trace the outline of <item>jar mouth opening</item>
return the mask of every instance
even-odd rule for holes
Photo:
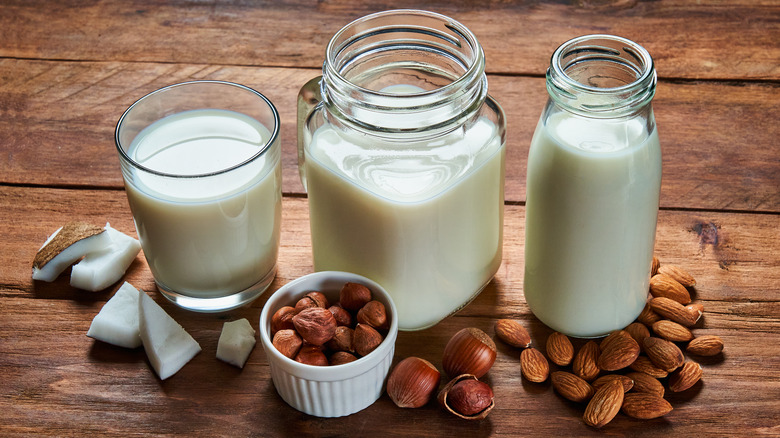
[[[347,88],[369,100],[386,98],[401,99],[408,101],[419,99],[427,100],[433,96],[452,93],[479,81],[484,71],[484,54],[474,34],[462,24],[446,16],[433,12],[411,9],[399,9],[375,13],[356,19],[339,30],[331,39],[326,49],[325,72],[339,87]],[[391,87],[379,87],[360,76],[363,72],[353,67],[372,57],[376,57],[391,51],[417,52],[419,57],[426,56],[427,62],[443,64],[436,72],[442,78],[429,82],[429,88],[404,89],[400,91]],[[394,66],[433,73],[411,62],[407,65],[399,64]]]
[[[598,94],[611,94],[624,92],[639,87],[645,87],[655,79],[655,72],[652,58],[646,49],[632,41],[618,36],[597,34],[578,37],[568,41],[556,49],[552,56],[551,65],[552,72],[559,80],[580,91]],[[589,68],[589,64],[600,64],[598,72]]]

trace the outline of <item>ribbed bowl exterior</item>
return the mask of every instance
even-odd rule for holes
[[[349,415],[370,406],[381,396],[393,357],[398,328],[395,306],[387,292],[376,283],[364,277],[349,273],[332,271],[323,271],[301,277],[287,284],[275,292],[269,299],[261,312],[260,323],[261,341],[270,365],[272,380],[279,395],[292,407],[307,414],[320,417],[337,417]],[[335,366],[314,366],[298,363],[280,354],[271,343],[270,332],[270,319],[275,311],[285,305],[292,305],[309,291],[316,290],[325,294],[332,303],[338,300],[338,293],[345,282],[355,282],[363,284],[372,289],[373,298],[384,303],[390,322],[390,327],[383,341],[372,353],[351,363]]]
[[[320,417],[337,417],[349,415],[362,410],[374,403],[381,396],[384,386],[384,382],[393,358],[394,348],[390,348],[377,365],[363,373],[352,377],[333,381],[320,381],[297,376],[291,374],[282,368],[271,364],[271,373],[276,390],[287,403],[298,410],[308,414]]]

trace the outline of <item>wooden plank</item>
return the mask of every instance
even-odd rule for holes
[[[25,185],[102,187],[122,188],[122,181],[113,141],[113,131],[117,120],[126,107],[139,97],[162,86],[187,80],[212,79],[243,83],[265,93],[276,105],[282,119],[283,188],[286,193],[303,193],[297,170],[295,101],[299,87],[319,73],[314,70],[173,64],[32,61],[0,59],[0,136],[3,140],[3,149],[0,153],[0,182]],[[662,207],[780,212],[780,160],[776,140],[780,135],[780,128],[775,119],[780,98],[780,85],[765,83],[660,82],[654,105],[662,143],[664,172],[661,200]],[[516,203],[524,202],[526,160],[533,131],[547,98],[543,78],[490,76],[490,91],[504,107],[508,123],[507,146],[506,201]]]
[[[92,319],[117,286],[98,294],[70,289],[66,276],[49,285],[29,280],[31,258],[46,235],[71,218],[99,223],[109,219],[116,228],[135,235],[123,191],[0,187],[0,205],[4,225],[0,230],[4,251],[0,253],[0,377],[0,429],[6,435],[62,436],[77,432],[112,436],[136,434],[180,434],[210,436],[221,434],[285,436],[291,430],[304,435],[344,433],[417,436],[597,434],[581,422],[582,406],[561,399],[548,384],[532,384],[520,378],[519,352],[499,343],[498,360],[485,379],[496,392],[497,407],[484,422],[459,422],[432,403],[418,410],[397,409],[385,394],[370,408],[346,418],[325,420],[307,416],[290,408],[275,394],[263,349],[257,345],[243,371],[215,360],[216,345],[223,321],[246,317],[255,327],[268,293],[250,306],[220,315],[191,313],[174,307],[154,292],[150,272],[141,257],[131,268],[125,279],[146,290],[199,341],[204,350],[173,377],[161,383],[151,370],[142,349],[127,350],[96,342],[84,336]],[[702,361],[705,379],[690,391],[668,397],[676,409],[663,419],[642,422],[620,415],[604,429],[609,433],[648,436],[666,433],[698,435],[703,432],[720,436],[738,434],[776,434],[780,428],[775,411],[780,389],[780,305],[780,245],[775,237],[780,223],[779,215],[661,211],[656,248],[662,262],[679,264],[697,276],[696,299],[705,303],[705,317],[694,332],[720,335],[727,345],[723,355]],[[522,320],[540,349],[551,331],[536,320],[523,302],[522,286],[524,207],[509,205],[506,211],[504,264],[491,285],[465,309],[428,330],[399,333],[395,360],[412,355],[424,357],[441,369],[441,355],[449,337],[462,327],[480,327],[492,336],[496,318],[510,317]],[[283,232],[278,275],[271,290],[311,270],[306,199],[285,196],[283,203]]]
[[[76,3],[37,1],[5,1],[0,6],[0,57],[41,59],[119,61],[139,61],[237,65],[254,65],[320,68],[328,39],[343,26],[354,19],[383,9],[368,2],[335,1],[313,3],[300,1],[264,2],[119,1]],[[438,2],[426,6],[414,1],[405,0],[392,3],[392,8],[428,8],[447,15],[465,24],[475,33],[486,50],[489,72],[542,75],[556,46],[573,37],[590,33],[610,33],[627,37],[645,45],[656,60],[661,77],[703,79],[778,79],[780,75],[780,29],[777,20],[780,9],[775,1],[753,2],[745,0],[690,2],[686,0],[668,0],[649,2],[626,1],[530,2]]]

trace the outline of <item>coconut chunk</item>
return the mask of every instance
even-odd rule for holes
[[[88,253],[108,247],[112,243],[106,229],[83,222],[70,222],[53,233],[39,250],[33,261],[32,274],[32,279],[50,282],[55,280],[65,269]]]
[[[105,230],[111,240],[111,244],[106,248],[86,254],[84,258],[72,268],[70,282],[71,286],[81,289],[92,291],[102,290],[120,280],[141,249],[139,241],[113,228],[107,222]]]
[[[91,338],[126,348],[136,348],[142,345],[139,328],[139,291],[126,281],[117,291],[112,298],[107,301],[93,320],[87,333]]]
[[[246,318],[242,319],[230,322],[224,322],[219,340],[216,355],[217,358],[242,369],[256,343],[255,332]]]
[[[151,298],[146,293],[140,292],[139,297],[139,324],[140,334],[146,354],[152,366],[160,378],[164,380],[176,373],[201,350],[199,344],[171,317]]]

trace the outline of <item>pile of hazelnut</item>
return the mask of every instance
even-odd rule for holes
[[[379,301],[373,300],[371,291],[365,286],[357,283],[347,282],[340,291],[339,302],[331,305],[323,293],[316,291],[309,292],[292,306],[285,306],[277,310],[273,315],[270,324],[272,343],[281,354],[302,364],[321,366],[346,364],[367,355],[380,345],[389,327],[385,306]]]
[[[443,353],[442,366],[447,375],[453,378],[438,392],[437,400],[447,411],[463,419],[473,420],[485,418],[495,405],[493,392],[489,385],[478,380],[489,371],[496,359],[496,346],[492,339],[484,332],[477,328],[469,327],[458,331],[448,342]],[[417,408],[425,405],[432,399],[440,384],[441,375],[437,368],[427,360],[414,356],[403,359],[395,366],[389,375],[386,389],[389,396],[396,405],[403,408]]]

